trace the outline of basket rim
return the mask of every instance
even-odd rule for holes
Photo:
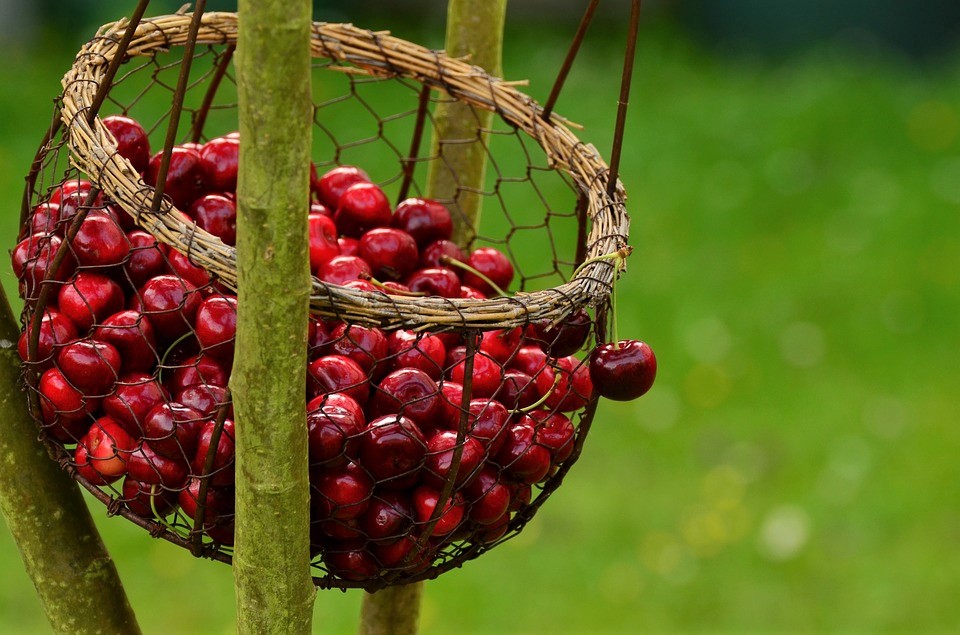
[[[537,142],[544,151],[552,168],[566,173],[586,198],[590,229],[587,239],[586,264],[566,283],[547,289],[481,300],[432,297],[408,297],[346,288],[312,278],[310,310],[320,316],[391,329],[438,330],[453,328],[510,328],[540,321],[557,322],[583,306],[602,306],[608,301],[614,279],[622,269],[611,259],[595,259],[621,252],[627,246],[629,223],[622,182],[618,180],[612,196],[607,193],[609,168],[594,146],[580,141],[561,116],[553,114],[544,120],[542,106],[510,84],[465,61],[392,36],[386,31],[370,31],[347,24],[313,22],[311,38],[311,56],[349,65],[351,72],[381,78],[404,78],[419,82],[474,107],[493,112]],[[61,115],[73,165],[91,178],[147,232],[217,276],[219,281],[236,292],[236,250],[197,226],[165,197],[157,214],[149,211],[154,189],[144,183],[129,161],[118,154],[116,140],[98,116],[90,126],[85,117],[128,24],[127,19],[102,26],[96,37],[83,46],[63,80]],[[146,58],[187,42],[191,15],[166,15],[139,22],[125,55]],[[213,45],[237,43],[237,13],[211,12],[203,14],[196,43]]]

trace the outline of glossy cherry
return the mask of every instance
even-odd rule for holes
[[[164,190],[164,195],[169,197],[177,208],[184,210],[189,210],[190,205],[203,194],[207,186],[205,173],[200,154],[197,150],[181,146],[174,146],[172,150]],[[162,159],[162,151],[150,158],[144,179],[148,185],[156,186]]]
[[[91,326],[104,320],[109,316],[123,309],[124,295],[120,286],[111,279],[103,275],[89,271],[79,271],[71,283],[61,286],[58,296],[58,303],[61,312],[72,320],[81,334],[87,332]]]
[[[422,431],[435,429],[439,424],[438,420],[442,410],[439,387],[425,372],[414,368],[401,368],[386,375],[375,390],[371,403],[372,412],[377,416],[393,415],[398,413],[413,420]]]
[[[507,290],[514,276],[514,269],[508,258],[500,251],[491,247],[482,247],[473,251],[468,258],[468,264],[474,269],[483,274],[497,285],[500,289]],[[464,283],[489,296],[496,294],[495,290],[482,278],[469,271],[465,271],[463,278]]]
[[[348,188],[358,183],[369,183],[371,178],[361,169],[354,166],[340,166],[330,170],[315,181],[313,189],[317,192],[321,203],[331,210],[336,210],[343,194]]]
[[[90,396],[101,396],[109,393],[118,379],[121,367],[121,355],[113,345],[95,340],[79,340],[63,347],[58,354],[58,367],[69,382],[84,394]]]
[[[122,115],[113,115],[102,118],[102,123],[111,133],[117,142],[117,153],[129,161],[138,173],[142,172],[146,169],[150,159],[150,149],[149,140],[146,132],[139,122],[129,117]]]
[[[323,281],[333,284],[341,285],[347,282],[359,279],[364,275],[368,276],[372,274],[372,270],[365,260],[355,256],[340,255],[334,257],[320,267],[318,271],[318,278]]]
[[[374,479],[379,487],[394,490],[403,490],[416,483],[423,465],[426,452],[426,440],[415,423],[409,418],[397,415],[389,415],[371,421],[361,436],[358,462]]]
[[[308,388],[313,396],[324,393],[344,392],[358,403],[362,405],[367,403],[370,388],[367,374],[354,360],[340,355],[326,355],[313,360],[308,366]]]
[[[226,244],[232,246],[236,244],[236,230],[237,216],[235,203],[231,199],[219,194],[207,194],[194,201],[189,210],[189,214],[195,221],[198,227],[218,237]]]
[[[48,368],[52,365],[54,356],[59,348],[75,340],[78,335],[75,325],[67,316],[60,312],[52,309],[46,309],[40,320],[38,344],[33,362],[39,364],[39,368],[44,369]],[[28,361],[29,343],[31,331],[29,322],[27,328],[20,334],[17,347],[20,358],[24,361]]]
[[[204,421],[197,410],[176,402],[163,402],[151,409],[143,420],[143,438],[157,454],[176,460],[192,460],[197,449],[198,439]]]
[[[164,274],[150,279],[143,285],[138,294],[141,309],[151,320],[160,339],[167,341],[175,340],[190,329],[201,301],[200,295],[193,284],[177,276]]]
[[[311,508],[319,519],[335,519],[344,520],[357,518],[366,511],[372,497],[374,484],[369,475],[355,464],[350,463],[341,468],[324,471],[311,480]]]
[[[308,217],[309,253],[311,271],[318,273],[322,266],[340,254],[340,246],[337,239],[337,228],[331,217],[317,213],[310,213]]]
[[[360,182],[353,185],[346,189],[340,197],[336,209],[334,219],[340,232],[348,237],[359,238],[364,233],[374,228],[390,226],[392,213],[389,201],[381,189],[376,184]]]
[[[223,423],[215,450],[212,465],[209,472],[205,472],[205,463],[211,450],[216,430],[216,421],[209,420],[201,424],[196,447],[196,454],[191,464],[193,475],[208,474],[212,485],[220,487],[230,486],[234,484],[235,476],[234,458],[235,454],[235,429],[234,422],[226,418]]]
[[[460,281],[456,273],[447,268],[440,267],[438,268],[427,268],[417,270],[406,279],[405,283],[410,290],[416,292],[424,292],[430,295],[451,298],[458,298],[460,291]]]
[[[646,393],[651,387],[655,379],[657,368],[656,358],[651,348],[644,342],[636,340],[623,340],[616,343],[605,343],[595,348],[590,357],[589,372],[594,385],[600,395],[609,399],[623,401],[635,399]]]
[[[142,437],[144,433],[144,424],[148,413],[157,406],[166,402],[169,398],[169,394],[154,376],[141,372],[130,372],[120,376],[113,393],[103,399],[103,408],[104,412],[120,422],[127,431],[136,438]]]
[[[440,490],[451,477],[454,454],[457,447],[457,432],[450,430],[440,430],[428,439],[427,452],[422,481]],[[454,483],[456,488],[472,481],[477,475],[478,468],[486,460],[486,449],[481,442],[469,435],[463,438],[459,464]]]
[[[400,203],[395,210],[392,220],[392,226],[403,230],[413,237],[419,247],[424,247],[435,241],[442,240],[448,240],[451,236],[453,227],[450,213],[444,205],[432,199],[408,198]]]
[[[528,417],[523,416],[518,423],[511,424],[506,431],[503,444],[496,455],[496,460],[502,467],[505,474],[515,481],[526,484],[534,484],[546,478],[551,466],[551,456],[549,450],[537,442],[534,421]]]
[[[233,359],[237,314],[237,300],[234,296],[217,295],[206,298],[202,301],[196,313],[194,333],[204,353],[228,362]]]
[[[212,139],[203,145],[199,151],[201,163],[210,190],[231,192],[236,190],[240,144],[239,137],[224,136]]]
[[[533,325],[533,334],[542,350],[554,357],[563,357],[572,355],[583,347],[589,335],[592,321],[586,310],[581,308],[558,323],[538,323]]]
[[[411,235],[400,229],[385,227],[379,227],[370,230],[363,234],[358,245],[358,255],[365,260],[370,266],[373,276],[380,280],[403,280],[416,269],[418,260],[417,243]]]
[[[150,319],[137,310],[123,310],[107,317],[93,331],[94,338],[114,345],[122,356],[122,371],[149,371],[155,366],[159,359],[154,329]]]

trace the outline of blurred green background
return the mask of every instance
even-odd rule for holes
[[[660,373],[654,390],[634,404],[602,403],[583,456],[560,489],[519,537],[427,585],[423,633],[777,632],[956,632],[960,625],[960,292],[960,54],[953,45],[954,22],[939,22],[941,38],[900,39],[860,21],[782,38],[769,36],[778,23],[730,28],[696,3],[655,2],[642,27],[622,172],[631,200],[633,257],[618,289],[620,334],[647,340],[658,354]],[[229,633],[235,626],[232,574],[228,566],[199,560],[94,506],[93,511],[146,633]],[[23,179],[47,123],[61,76],[104,12],[83,22],[61,13],[6,41],[0,75],[0,194],[7,210],[0,220],[4,249],[13,247]],[[623,46],[624,2],[614,6],[592,30],[557,108],[585,128],[581,136],[606,154],[610,147]],[[512,11],[503,58],[507,79],[530,79],[529,94],[544,100],[573,31],[574,2],[545,21],[530,9]],[[0,531],[0,633],[46,632],[47,625],[8,531]],[[423,2],[367,15],[330,11],[317,16],[346,19],[440,48],[443,2]],[[319,592],[314,629],[319,633],[354,632],[361,593]],[[6,266],[1,277],[9,294],[17,285]],[[785,7],[778,15],[784,28],[797,25]],[[751,16],[750,2],[730,3]]]

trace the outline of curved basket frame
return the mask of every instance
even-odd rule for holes
[[[345,24],[313,23],[311,46],[313,56],[351,65],[351,72],[382,78],[409,78],[479,109],[494,111],[507,123],[525,132],[543,148],[553,168],[567,173],[586,199],[590,228],[587,238],[586,265],[570,281],[550,289],[484,300],[403,297],[350,289],[313,280],[311,310],[321,316],[393,329],[437,330],[447,328],[510,328],[540,321],[559,321],[580,307],[606,304],[617,269],[613,261],[593,258],[617,253],[627,245],[629,222],[622,183],[608,189],[609,168],[593,146],[579,141],[560,116],[551,114],[544,118],[544,108],[511,85],[466,62],[380,32],[373,32]],[[92,179],[143,227],[162,242],[189,256],[193,262],[215,274],[227,286],[236,290],[236,250],[197,226],[165,199],[158,213],[149,212],[155,189],[144,184],[130,163],[117,153],[116,140],[97,117],[91,125],[85,117],[115,55],[127,21],[105,26],[96,38],[83,47],[63,81],[62,119],[68,133],[72,164]],[[170,15],[138,23],[126,55],[149,56],[189,41],[190,15]],[[237,36],[237,14],[220,12],[203,14],[196,44],[235,44]]]

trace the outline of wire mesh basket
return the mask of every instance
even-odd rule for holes
[[[312,37],[315,77],[312,193],[303,210],[323,235],[314,254],[307,387],[311,467],[311,541],[318,586],[375,589],[434,577],[481,554],[521,531],[579,458],[597,403],[582,354],[604,338],[610,290],[618,269],[612,257],[626,250],[628,225],[622,188],[594,147],[578,140],[572,124],[478,67],[392,36],[343,24],[314,23]],[[197,13],[107,24],[82,48],[64,81],[55,119],[29,173],[14,264],[25,303],[20,351],[33,412],[50,453],[109,510],[198,555],[230,563],[233,543],[233,424],[229,388],[236,306],[235,227],[230,224],[236,183],[216,170],[236,159],[236,87],[230,65],[238,31],[235,13]],[[447,154],[467,143],[486,155],[488,167],[483,188],[463,186],[447,198],[427,199],[427,174],[451,169]],[[494,116],[473,138],[445,140],[427,151],[421,138],[435,128],[437,107],[452,101]],[[373,225],[353,220],[349,210],[360,189],[388,206],[389,215]],[[481,198],[485,215],[460,244],[450,241],[449,225],[465,225],[464,199]],[[377,259],[377,245],[400,236],[402,258]]]

